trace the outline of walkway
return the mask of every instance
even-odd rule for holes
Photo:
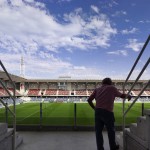
[[[20,130],[19,135],[21,135],[23,138],[23,144],[16,150],[96,150],[96,148],[95,133],[92,131],[81,131],[83,132],[77,131],[62,131],[58,132],[54,131],[44,132],[21,132]],[[104,132],[104,139],[105,143],[104,144],[105,150],[109,150],[109,147],[108,140],[106,132]]]

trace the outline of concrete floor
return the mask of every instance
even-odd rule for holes
[[[47,132],[19,132],[19,135],[23,137],[23,143],[16,149],[19,150],[96,150],[96,146],[95,133],[92,131],[84,132],[86,131],[81,132],[77,131],[66,131],[68,132],[61,131],[55,132],[57,131],[51,131]],[[105,150],[109,150],[109,147],[107,133],[105,132],[103,132],[104,138],[104,146]]]

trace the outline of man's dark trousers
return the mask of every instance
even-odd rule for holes
[[[110,148],[110,150],[115,150],[116,148],[115,136],[115,132],[114,121],[115,121],[114,114],[113,112],[110,112],[104,109],[98,108],[95,110],[95,124],[96,138],[97,146],[97,150],[104,150],[103,143],[104,143],[103,138],[102,131],[104,127],[104,124],[107,130],[109,142]]]

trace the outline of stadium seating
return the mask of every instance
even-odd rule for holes
[[[94,90],[88,90],[88,96],[91,95]]]
[[[76,90],[75,94],[76,92],[76,95],[81,96],[85,95],[86,97],[87,95],[87,91],[85,90]]]
[[[6,102],[8,106],[13,105],[13,100],[10,98],[2,98],[4,99],[0,99],[6,104]],[[23,103],[23,99],[17,98],[15,100],[15,104],[17,105]],[[5,106],[0,103],[0,108],[4,107]]]
[[[66,101],[66,99],[62,97],[60,97],[56,99],[56,102],[62,103]]]
[[[87,97],[82,97],[81,100],[81,102],[87,102]]]
[[[38,96],[40,91],[39,89],[29,89],[28,94],[26,95],[31,96]]]
[[[80,98],[76,97],[69,97],[69,102],[72,103],[76,102],[80,102]]]
[[[45,93],[45,95],[57,95],[57,90],[55,89],[47,89]]]
[[[135,96],[136,96],[142,91],[140,90],[134,90],[132,91]],[[145,91],[144,91],[141,96],[146,96],[146,95]]]
[[[0,88],[0,96],[8,96],[8,93],[2,88]],[[13,94],[13,89],[12,88],[8,88],[8,91],[11,93],[9,94]],[[19,92],[15,91],[16,96],[21,96],[21,94]]]
[[[58,95],[69,95],[70,91],[66,90],[58,90]]]
[[[119,91],[119,92],[123,93],[123,90],[122,89],[118,89]],[[127,90],[125,90],[125,93],[127,93]]]
[[[4,90],[1,88],[0,89],[0,96],[5,96]]]
[[[4,107],[3,106],[0,102],[0,108]]]
[[[16,96],[20,96],[22,95],[18,92],[17,91],[16,89],[15,94]],[[8,89],[11,93],[12,95],[14,91],[13,92],[13,88],[8,88]]]
[[[55,98],[51,97],[45,97],[47,98],[43,98],[44,102],[54,102]]]
[[[8,96],[7,92],[2,88],[0,86],[0,96]]]
[[[150,95],[150,90],[146,90],[145,92],[149,97]]]

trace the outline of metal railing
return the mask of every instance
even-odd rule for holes
[[[8,79],[12,85],[13,87],[13,96],[6,87],[0,77],[0,84],[1,84],[3,88],[11,99],[13,100],[13,111],[9,108],[7,104],[0,98],[0,102],[5,106],[5,109],[9,111],[13,117],[13,130],[14,128],[13,133],[13,141],[12,150],[15,150],[16,146],[16,108],[15,99],[15,95],[16,87],[9,74],[3,64],[1,60],[0,59],[0,64],[3,70],[8,78]]]
[[[137,77],[135,81],[132,85],[130,89],[129,89],[125,98],[123,101],[123,148],[124,150],[126,149],[125,140],[125,121],[126,115],[130,110],[135,103],[147,87],[149,84],[150,86],[150,80],[148,80],[148,81],[140,92],[127,109],[126,111],[125,108],[125,102],[126,98],[127,98],[134,87],[135,85],[138,81],[142,75],[145,70],[148,66],[150,62],[150,56],[147,61],[141,71]],[[150,40],[150,35],[149,35],[143,47],[136,60],[126,79],[123,85],[123,93],[125,93],[125,87],[128,81],[134,70],[142,55]]]

